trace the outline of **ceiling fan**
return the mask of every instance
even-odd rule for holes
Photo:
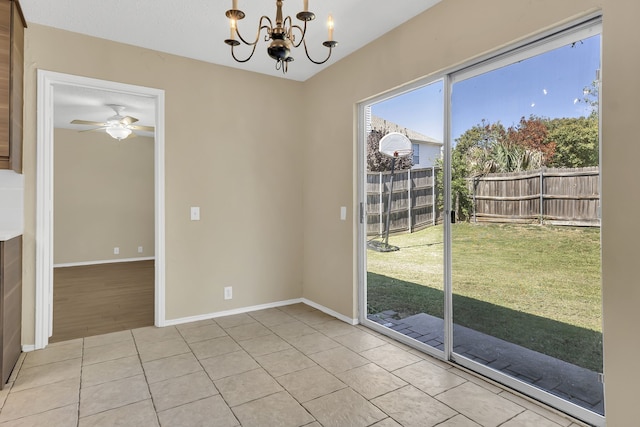
[[[75,120],[71,121],[71,124],[98,126],[93,129],[84,130],[79,132],[103,131],[104,129],[109,135],[115,139],[120,140],[131,137],[135,137],[136,135],[133,130],[153,132],[155,127],[148,126],[136,125],[132,124],[138,121],[138,119],[130,116],[124,116],[121,114],[125,108],[124,106],[112,104],[108,104],[107,106],[113,109],[116,114],[106,119],[106,122],[100,122],[81,120]]]

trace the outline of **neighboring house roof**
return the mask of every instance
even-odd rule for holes
[[[405,135],[414,143],[418,143],[436,145],[442,145],[443,142],[415,131],[399,125],[395,123],[372,114],[370,124],[372,129],[383,131],[387,130],[390,132],[398,132]]]

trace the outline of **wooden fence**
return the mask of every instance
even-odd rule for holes
[[[491,174],[481,177],[468,179],[470,192],[472,194],[474,210],[471,219],[478,222],[496,222],[535,223],[559,225],[590,226],[600,226],[599,167],[587,167],[582,168],[563,169],[543,168],[539,170],[513,173]]]
[[[436,184],[435,175],[437,169],[432,168],[417,169],[400,171],[395,173],[391,206],[390,223],[389,232],[407,231],[411,232],[435,224],[438,217],[436,196],[438,193],[435,188]],[[379,235],[384,234],[387,209],[389,185],[390,181],[390,172],[367,172],[366,197],[367,235]]]
[[[545,168],[533,171],[494,174],[468,179],[469,190],[473,201],[472,222],[521,223],[536,223],[556,225],[587,226],[600,226],[599,167],[594,167],[580,168]],[[442,222],[442,212],[437,208],[440,191],[436,188],[435,167],[396,172],[394,179],[394,191],[391,204],[390,232],[411,232]],[[383,235],[385,228],[390,177],[390,172],[371,173],[367,174],[366,195],[367,235]]]

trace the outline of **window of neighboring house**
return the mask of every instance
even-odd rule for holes
[[[420,163],[419,154],[419,144],[412,144],[413,156],[413,165],[417,165]]]

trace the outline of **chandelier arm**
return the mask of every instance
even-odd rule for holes
[[[260,36],[260,32],[265,28],[270,35],[272,26],[271,19],[266,16],[262,16],[259,22],[259,26],[254,42],[249,42],[244,39],[239,32],[239,30],[236,26],[236,34],[241,41],[246,45],[254,46],[258,43]],[[263,20],[268,21],[269,25],[264,25]]]
[[[231,53],[234,60],[240,63],[244,63],[249,61],[252,57],[255,52],[257,46],[258,45],[254,43],[253,46],[251,53],[246,59],[242,60],[237,58],[234,51],[234,46],[231,46]]]
[[[316,61],[310,57],[307,47],[306,40],[303,39],[302,42],[304,46],[306,56],[311,62],[317,65],[319,65],[323,64],[329,60],[331,56],[332,52],[333,46],[327,46],[329,50],[328,56],[323,60],[321,61]]]
[[[293,25],[292,19],[290,16],[286,16],[282,24],[284,30],[285,29],[287,28],[287,21],[288,21],[290,29]],[[290,35],[290,30],[289,33]]]
[[[305,39],[306,31],[306,25],[307,27],[306,20],[304,24],[304,29],[302,28],[298,25],[292,25],[290,30],[292,35],[293,35],[293,28],[297,29],[301,33],[301,37],[298,43],[293,42],[292,38],[293,48],[297,48],[302,44]]]

